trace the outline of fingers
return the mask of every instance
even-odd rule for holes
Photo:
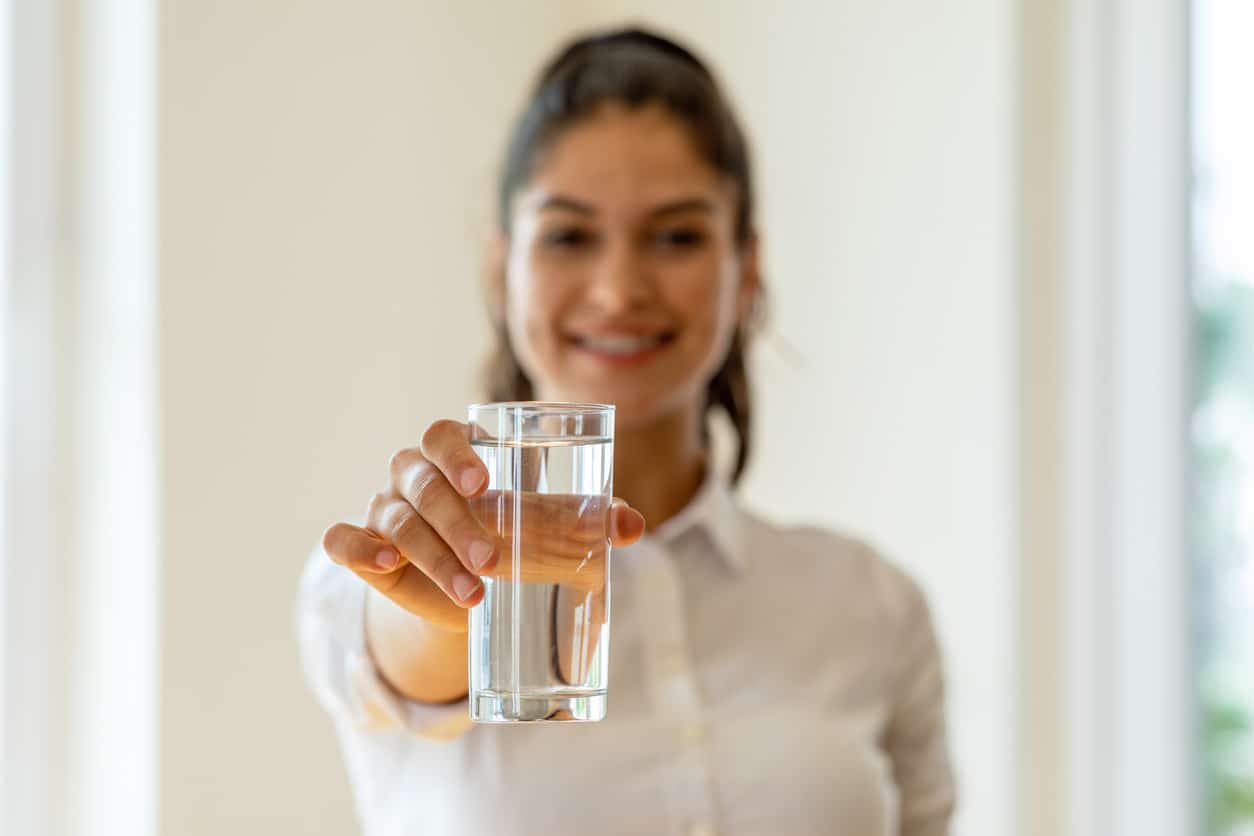
[[[489,473],[469,444],[466,425],[452,420],[441,420],[433,423],[424,433],[420,445],[422,455],[439,469],[451,485],[455,486],[457,491],[465,497],[473,496],[487,486]]]
[[[408,450],[394,455],[391,470],[391,486],[394,493],[405,500],[421,520],[441,538],[454,555],[470,573],[483,573],[495,563],[498,552],[496,540],[471,513],[466,501],[451,484],[443,471],[419,451]],[[416,556],[405,549],[404,544],[393,539],[411,559]],[[484,470],[484,483],[475,490],[482,490],[487,481]],[[469,450],[463,439],[462,444]]]
[[[549,551],[528,546],[524,539],[519,554],[519,573],[515,579],[513,557],[509,551],[505,551],[501,560],[487,572],[486,576],[501,580],[528,583],[561,584],[584,590],[604,588],[606,575],[606,551],[604,546],[587,551],[582,558],[572,558],[555,555]]]
[[[643,536],[646,526],[646,522],[642,514],[629,506],[624,500],[614,499],[611,509],[610,518],[611,541],[614,546],[625,546],[636,542]]]
[[[408,501],[394,494],[374,496],[368,509],[367,522],[369,528],[391,543],[408,562],[420,570],[451,598],[462,606],[473,606],[480,597],[481,583],[453,553],[447,542]]]
[[[609,537],[613,545],[628,545],[643,536],[644,518],[622,500],[607,501],[605,497],[594,495],[543,493],[532,491],[502,491],[492,488],[469,500],[468,504],[472,512],[485,528],[504,536],[513,531],[516,514],[521,520],[523,529],[528,537],[552,540],[555,548],[562,548],[561,543],[574,544],[575,548],[589,544],[603,542]]]
[[[385,540],[365,529],[345,523],[337,523],[327,529],[323,537],[323,548],[332,560],[357,572],[372,574],[385,574],[396,570],[402,561],[401,555]]]
[[[594,620],[605,617],[603,599],[609,545],[625,546],[638,541],[645,531],[644,517],[623,501],[596,496],[488,490],[488,473],[466,439],[466,426],[455,421],[438,421],[425,432],[420,447],[399,451],[390,461],[390,488],[371,500],[365,529],[343,523],[328,528],[323,540],[328,554],[398,603],[422,615],[438,613],[445,619],[457,619],[482,599],[481,575],[525,582],[563,583],[602,599],[581,611]],[[518,550],[519,578],[514,579],[514,550]]]
[[[533,492],[504,492],[492,489],[468,501],[471,510],[487,530],[497,531],[500,540],[499,559],[484,573],[505,580],[514,580],[514,552],[518,552],[519,582],[567,583],[584,590],[594,590],[603,585],[606,572],[607,545],[625,546],[637,541],[643,535],[644,521],[641,515],[620,499],[607,506],[604,497],[567,494],[544,494]]]
[[[644,535],[645,521],[641,514],[622,500],[615,499],[608,507],[603,497],[566,494],[545,494],[533,492],[504,492],[492,489],[468,501],[471,512],[485,528],[506,539],[515,532],[515,515],[521,520],[521,534],[539,547],[570,556],[581,556],[589,546],[605,543],[607,537],[613,546],[627,546],[637,541]]]
[[[345,523],[338,523],[328,528],[323,537],[324,550],[333,561],[347,567],[370,585],[406,609],[445,629],[465,631],[466,627],[466,607],[476,604],[482,595],[478,591],[465,601],[459,603],[452,600],[443,587],[420,569],[403,558],[397,549],[373,531]]]
[[[467,608],[479,602],[483,592],[477,592],[468,602],[460,603],[450,598],[443,588],[413,565],[406,563],[392,587],[384,589],[374,583],[375,588],[402,607],[436,626],[446,630],[464,632],[468,629]],[[370,579],[362,576],[369,583]]]
[[[491,490],[469,501],[471,510],[487,529],[497,531],[500,541],[499,560],[485,572],[494,577],[509,581],[574,584],[584,588],[593,588],[604,583],[607,543],[607,506],[602,498],[577,495],[549,494]],[[519,566],[514,566],[516,552]]]

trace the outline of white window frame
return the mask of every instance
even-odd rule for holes
[[[1192,310],[1189,300],[1189,0],[1024,0],[1021,26],[1024,48],[1021,121],[1024,296],[1024,690],[1021,708],[1024,750],[1022,833],[1086,836],[1164,836],[1195,832],[1200,818],[1191,642],[1189,550],[1186,537]]]
[[[3,627],[0,631],[0,734],[4,742],[0,771],[0,833],[131,834],[149,836],[158,831],[159,628],[155,116],[156,14],[153,0],[5,0],[0,55],[9,143],[5,145],[0,267],[3,409],[0,427],[0,562]]]

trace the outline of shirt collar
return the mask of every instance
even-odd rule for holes
[[[726,478],[712,466],[707,466],[703,482],[687,505],[677,514],[645,535],[669,546],[688,531],[694,529],[702,529],[719,554],[733,570],[743,570],[746,559],[743,536],[743,513],[738,506]]]

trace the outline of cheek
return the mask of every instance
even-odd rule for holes
[[[708,363],[718,363],[731,340],[735,325],[735,279],[734,266],[716,265],[702,280],[676,284],[672,302],[676,310],[684,311],[691,352],[703,355]]]
[[[513,274],[507,281],[506,325],[509,338],[516,354],[525,371],[534,376],[537,369],[543,368],[546,356],[553,352],[556,339],[551,323],[557,321],[559,301],[550,283],[536,281],[532,272],[525,269]]]

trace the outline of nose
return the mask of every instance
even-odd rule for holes
[[[618,314],[644,306],[653,295],[653,283],[646,263],[629,243],[617,240],[603,249],[601,257],[593,267],[587,288],[586,299],[607,314]]]

